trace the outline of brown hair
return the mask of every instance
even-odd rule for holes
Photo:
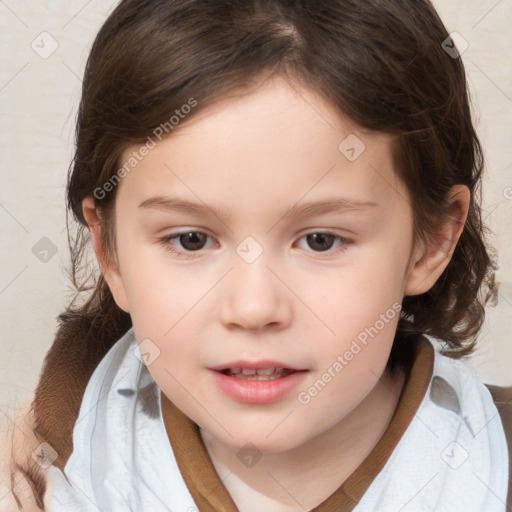
[[[416,242],[429,240],[438,224],[449,215],[445,199],[452,185],[465,184],[472,193],[466,224],[450,262],[434,286],[425,294],[404,297],[402,313],[388,367],[393,369],[406,345],[398,342],[417,332],[443,339],[449,357],[461,357],[472,353],[484,318],[484,305],[496,295],[492,262],[484,238],[486,229],[481,218],[481,177],[484,163],[481,147],[472,122],[465,72],[461,59],[450,56],[441,45],[450,36],[429,0],[230,0],[122,0],[106,21],[96,37],[87,63],[76,129],[76,153],[68,176],[67,205],[78,223],[76,234],[69,237],[72,260],[71,277],[78,293],[60,318],[56,339],[45,360],[33,404],[38,436],[49,439],[54,428],[62,430],[62,411],[67,411],[68,421],[56,464],[62,467],[71,451],[71,433],[88,379],[105,353],[131,325],[130,317],[118,308],[103,277],[92,274],[82,283],[79,271],[87,268],[83,260],[89,235],[82,211],[82,199],[92,195],[102,216],[105,252],[114,257],[113,208],[117,187],[100,199],[93,194],[118,172],[121,154],[130,146],[143,143],[179,109],[194,97],[198,105],[179,123],[183,124],[216,101],[248,90],[263,78],[278,74],[313,88],[364,130],[394,134],[393,155],[396,172],[410,192]],[[66,383],[62,372],[72,364],[76,370]],[[77,304],[84,293],[87,299]]]

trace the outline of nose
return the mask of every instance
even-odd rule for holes
[[[279,272],[272,268],[263,253],[257,260],[251,263],[247,263],[241,259],[234,261],[234,268],[229,274],[224,284],[222,302],[220,308],[220,320],[226,328],[253,331],[259,331],[267,329],[280,330],[288,326],[291,321],[292,315],[291,293],[277,276]]]

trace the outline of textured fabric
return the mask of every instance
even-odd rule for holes
[[[356,512],[410,510],[453,510],[497,512],[505,512],[509,461],[503,426],[489,391],[476,377],[469,367],[435,352],[431,379],[419,404],[403,400],[416,386],[412,377],[405,387],[390,425],[369,457],[381,454],[376,477],[361,484],[368,487],[362,496],[357,496],[357,483],[353,478],[351,499],[359,502],[353,508],[342,508],[336,505],[335,493],[314,512],[352,510]],[[96,369],[87,387],[73,433],[73,450],[62,473],[58,467],[50,465],[44,504],[48,512],[113,510],[118,511],[143,510],[192,512],[198,509],[180,469],[183,459],[178,459],[180,451],[168,437],[161,408],[169,401],[163,396],[143,363],[131,328],[111,349]],[[183,446],[203,450],[200,438],[170,431]],[[415,409],[411,420],[393,421],[407,407]],[[350,476],[343,486],[350,489],[350,481],[368,460]],[[231,508],[224,508],[224,501],[217,504],[224,511],[237,510],[231,500]],[[196,472],[194,478],[203,480],[208,473]]]

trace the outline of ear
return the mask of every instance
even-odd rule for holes
[[[128,313],[129,309],[125,286],[117,261],[108,260],[103,246],[102,237],[102,226],[99,213],[94,204],[93,197],[87,197],[82,202],[82,209],[84,217],[87,223],[93,244],[95,254],[102,273],[119,308]]]
[[[440,228],[434,240],[428,245],[415,250],[405,281],[404,295],[419,295],[431,289],[448,265],[464,228],[469,208],[470,198],[470,190],[464,185],[455,185],[449,190],[447,207],[450,211],[448,218]]]

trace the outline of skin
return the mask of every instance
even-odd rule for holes
[[[116,257],[108,262],[101,241],[101,223],[91,197],[82,202],[98,261],[119,307],[131,314],[136,340],[151,339],[161,354],[147,367],[164,394],[201,428],[201,436],[216,469],[241,512],[310,510],[331,495],[359,465],[382,436],[395,409],[404,380],[402,373],[393,378],[384,371],[398,322],[398,313],[308,404],[300,404],[296,394],[309,388],[350,346],[352,341],[407,295],[422,294],[432,287],[447,265],[466,221],[470,190],[459,184],[450,191],[449,201],[457,207],[432,244],[413,247],[412,215],[408,192],[392,170],[390,135],[365,133],[314,92],[275,76],[239,98],[220,102],[191,118],[155,147],[118,186],[115,208]],[[215,386],[209,367],[238,359],[276,359],[309,370],[299,387],[278,402],[264,405],[242,404],[231,399]],[[293,205],[335,196],[375,202],[377,207],[302,217],[285,215]],[[166,193],[208,206],[200,216],[157,208],[138,207],[146,199]],[[178,231],[199,231],[209,236],[193,246],[182,237],[166,243],[190,254],[192,259],[165,250],[159,239]],[[351,163],[337,147],[351,133],[362,139],[367,149]],[[246,263],[235,250],[247,236],[253,237],[264,251],[253,263]],[[240,462],[236,453],[249,442],[257,446],[263,457],[250,469]],[[327,238],[324,251],[305,235],[326,231],[345,237],[349,243]],[[224,208],[227,217],[216,216],[208,208]]]

